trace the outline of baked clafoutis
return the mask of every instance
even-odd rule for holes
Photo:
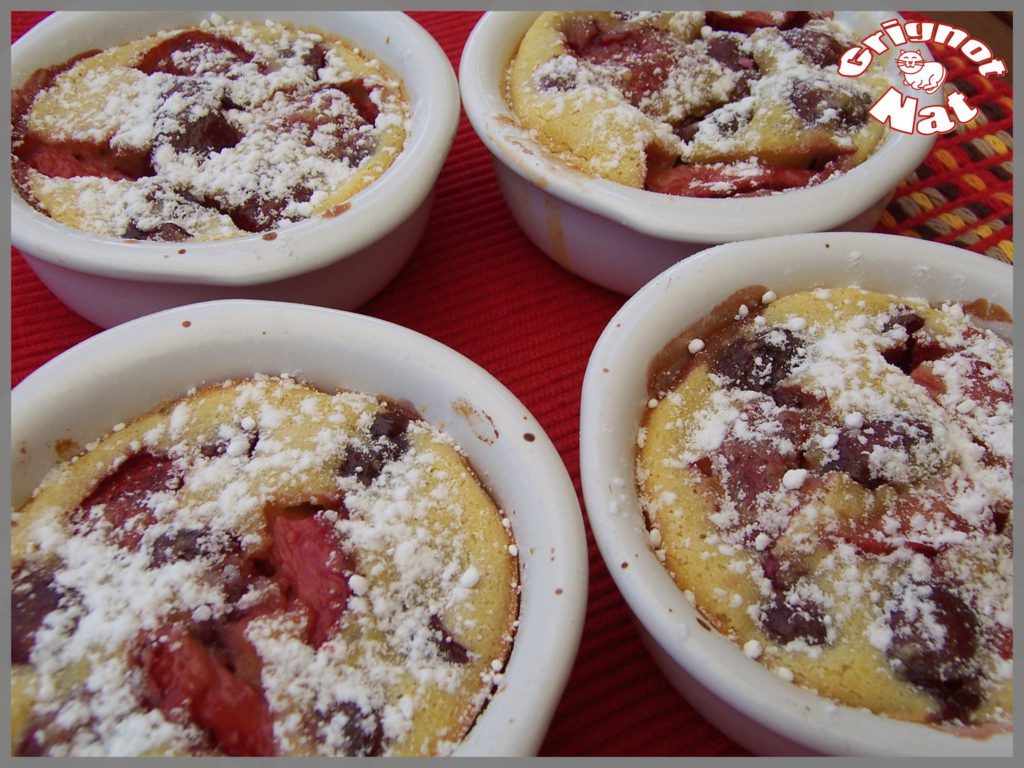
[[[196,26],[165,31],[107,50],[85,52],[60,65],[37,71],[12,96],[12,171],[14,187],[32,206],[60,223],[95,234],[128,239],[170,241],[219,239],[272,231],[288,223],[340,212],[350,197],[377,179],[404,149],[410,114],[401,82],[373,52],[358,49],[341,38],[271,22],[258,23],[227,20],[214,16]]]
[[[326,393],[291,377],[261,376],[204,387],[113,430],[49,472],[28,502],[14,513],[12,555],[12,750],[19,755],[448,755],[460,743],[500,682],[518,622],[518,558],[508,521],[450,438],[398,402],[349,391]]]
[[[726,197],[770,192],[816,184],[863,162],[883,140],[886,129],[867,112],[891,85],[879,61],[855,80],[837,73],[842,54],[857,42],[857,35],[828,12],[679,12],[546,12],[539,17],[525,35],[510,67],[507,96],[523,128],[561,161],[592,176],[655,192],[696,197]]]
[[[995,332],[1010,316],[987,301],[935,304],[855,288],[817,289],[778,298],[764,287],[751,286],[730,297],[707,318],[669,344],[651,365],[648,406],[637,441],[637,485],[656,554],[707,623],[732,639],[749,656],[782,676],[835,702],[898,719],[979,735],[1012,727],[1012,625],[1013,432],[1012,345]]]

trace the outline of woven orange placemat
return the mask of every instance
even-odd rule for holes
[[[960,51],[940,45],[931,45],[932,52],[947,68],[946,91],[958,90],[967,96],[967,103],[978,110],[978,116],[967,124],[958,124],[953,132],[938,137],[935,147],[918,169],[899,186],[877,227],[877,231],[917,237],[962,247],[1008,262],[1013,263],[1012,221],[1013,195],[1012,89],[1010,82],[1002,76],[985,77]],[[922,14],[904,13],[909,19],[924,20]]]

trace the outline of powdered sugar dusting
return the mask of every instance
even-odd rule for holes
[[[602,13],[550,12],[542,15],[529,30],[511,67],[509,86],[512,105],[521,122],[544,146],[595,175],[636,187],[674,194],[717,197],[770,191],[817,183],[866,159],[882,138],[882,131],[868,120],[866,110],[888,84],[877,66],[857,81],[838,75],[839,54],[855,42],[853,30],[823,14],[809,14],[797,23],[785,14],[767,20],[746,12],[736,15],[736,25],[697,11],[666,13]],[[750,29],[748,15],[759,17]]]
[[[147,166],[137,178],[28,171],[33,193],[50,215],[79,228],[110,236],[161,239],[213,239],[268,229],[315,215],[353,194],[387,168],[403,146],[409,118],[399,81],[379,62],[357,54],[340,41],[275,23],[237,23],[213,17],[195,29],[242,48],[243,57],[226,44],[184,43],[168,59],[185,74],[160,70],[147,74],[133,67],[145,52],[188,32],[174,29],[82,61],[36,97],[26,121],[30,133],[52,143],[87,142],[108,145],[115,154],[146,157]],[[373,116],[358,103],[362,93],[373,106]],[[171,223],[185,232],[168,233]]]
[[[919,299],[895,297],[848,288],[777,297],[766,292],[760,321],[739,313],[719,338],[705,338],[705,352],[691,361],[686,378],[647,412],[637,465],[641,501],[662,546],[666,565],[683,588],[699,590],[698,605],[742,643],[758,643],[764,663],[841,701],[910,719],[1003,722],[1009,707],[1004,671],[1013,654],[1009,647],[1012,592],[1012,345],[973,321],[959,304],[932,306]],[[885,691],[895,684],[918,690],[925,700],[915,716],[893,706]],[[950,679],[968,679],[978,699],[946,696],[942,687]],[[818,662],[835,657],[840,669]]]
[[[120,427],[75,465],[104,475],[104,456],[132,445],[149,455],[170,457],[173,475],[146,493],[134,516],[117,525],[110,517],[113,501],[75,508],[79,495],[62,496],[60,470],[17,518],[15,596],[53,591],[61,597],[35,630],[30,657],[32,710],[37,736],[50,754],[98,755],[209,752],[209,733],[189,720],[147,703],[146,653],[174,626],[221,628],[255,606],[274,604],[287,581],[245,575],[249,557],[268,557],[270,514],[309,515],[336,535],[349,594],[341,620],[320,645],[310,642],[311,613],[295,603],[253,614],[243,632],[260,660],[259,689],[273,718],[273,737],[278,753],[369,754],[352,749],[450,750],[492,691],[482,675],[510,644],[515,574],[507,526],[445,435],[418,420],[377,448],[367,441],[387,403],[360,393],[323,394],[288,379],[260,377],[199,392],[196,398]],[[335,469],[353,451],[384,451],[375,477]],[[455,718],[443,733],[422,733],[424,709],[441,706]],[[504,605],[488,606],[497,581]],[[122,457],[114,463],[125,468],[138,459]]]

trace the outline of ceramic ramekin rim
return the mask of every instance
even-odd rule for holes
[[[981,282],[998,287],[1012,307],[1012,268],[1004,263],[950,246],[890,235],[863,233],[811,233],[737,242],[706,249],[674,265],[641,288],[611,319],[596,344],[586,370],[581,398],[580,465],[586,512],[596,542],[611,575],[633,613],[667,655],[714,696],[780,736],[823,754],[902,755],[941,754],[1008,754],[1013,734],[999,734],[987,740],[963,739],[935,728],[876,716],[867,711],[834,705],[825,699],[781,680],[773,672],[744,658],[743,651],[726,638],[701,626],[696,611],[654,555],[637,499],[633,476],[635,429],[646,400],[624,402],[662,345],[685,328],[686,320],[669,335],[657,336],[655,324],[663,325],[670,310],[701,316],[732,292],[700,291],[698,296],[690,286],[703,275],[714,274],[721,281],[731,281],[734,290],[746,284],[772,284],[761,277],[772,268],[788,282],[801,281],[799,268],[817,259],[820,264],[806,271],[823,271],[826,258],[847,259],[854,273],[863,266],[869,282],[890,269],[904,270],[910,279],[926,283],[938,271],[951,275],[952,284],[972,285]],[[623,447],[628,436],[610,437],[620,427],[633,430],[628,452]],[[976,299],[968,287],[965,294],[947,298]],[[620,483],[612,482],[616,472],[627,473]],[[752,267],[762,271],[746,279]]]
[[[820,185],[768,196],[721,199],[686,198],[647,192],[601,179],[591,178],[560,163],[528,136],[518,125],[503,92],[502,79],[520,38],[538,13],[531,11],[491,11],[483,15],[466,42],[458,72],[463,106],[474,129],[496,160],[551,195],[646,235],[674,240],[713,244],[733,240],[832,229],[852,219],[888,195],[926,157],[936,137],[892,132],[880,149],[860,165]],[[876,23],[901,16],[892,12],[856,12]],[[943,103],[940,92],[920,99],[921,106]],[[498,62],[494,59],[507,53],[510,59]]]
[[[351,198],[345,211],[333,217],[318,216],[281,227],[270,237],[259,233],[218,241],[173,243],[139,242],[90,234],[58,223],[32,208],[17,194],[11,194],[11,244],[33,257],[54,265],[94,275],[139,281],[244,286],[269,282],[316,270],[356,253],[404,223],[430,194],[453,142],[460,113],[460,98],[456,77],[447,56],[433,37],[410,17],[398,11],[363,11],[341,14],[360,27],[356,35],[341,33],[358,44],[376,27],[381,45],[366,45],[402,77],[412,107],[411,133],[402,152],[382,176]],[[111,14],[100,11],[58,11],[40,22],[12,45],[12,78],[27,77],[33,67],[19,64],[42,46],[52,46],[72,35],[76,24],[104,25]],[[225,12],[223,17],[284,21],[317,28],[322,13],[298,12]],[[177,24],[194,23],[210,16],[209,12],[174,12],[167,22],[160,21],[169,14],[137,11],[133,16],[153,19],[149,31]]]
[[[135,387],[163,386],[183,395],[191,372],[174,369],[168,361],[179,360],[187,370],[194,355],[211,354],[207,375],[189,387],[255,372],[279,373],[296,371],[296,359],[313,383],[328,387],[336,369],[333,387],[389,375],[400,369],[409,373],[382,394],[419,404],[415,392],[418,387],[424,397],[448,398],[456,391],[493,422],[494,439],[459,440],[479,473],[502,506],[508,505],[509,489],[518,475],[532,479],[514,494],[508,514],[514,534],[520,537],[521,618],[510,659],[496,693],[458,749],[456,755],[529,755],[537,753],[569,675],[582,634],[588,582],[587,547],[579,502],[567,470],[543,428],[515,396],[483,368],[440,342],[396,324],[351,312],[289,303],[251,300],[219,300],[169,309],[118,325],[84,341],[44,364],[15,387],[11,394],[12,460],[16,465],[32,425],[44,424],[46,435],[32,432],[36,441],[51,442],[60,422],[59,407],[82,410],[82,402],[67,398],[67,391],[101,391],[124,378],[122,364],[143,378]],[[140,413],[123,411],[139,404],[115,400],[113,394],[83,419],[107,425],[89,435],[75,435],[76,442],[91,439],[115,422]],[[168,399],[166,391],[147,391],[138,396],[151,407]],[[360,358],[388,361],[383,373],[355,365]],[[438,403],[424,416],[436,424]],[[279,362],[277,366],[261,364],[270,356]],[[471,420],[457,429],[474,430]],[[302,344],[319,353],[297,351]],[[445,427],[454,430],[457,413]],[[338,351],[333,355],[322,354],[327,347]],[[24,474],[39,474],[35,466]]]

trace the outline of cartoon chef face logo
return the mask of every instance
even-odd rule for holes
[[[937,61],[926,61],[920,50],[902,50],[896,61],[898,69],[904,74],[904,84],[917,90],[921,90],[928,94],[932,94],[940,88],[946,79],[947,72],[945,66]]]

